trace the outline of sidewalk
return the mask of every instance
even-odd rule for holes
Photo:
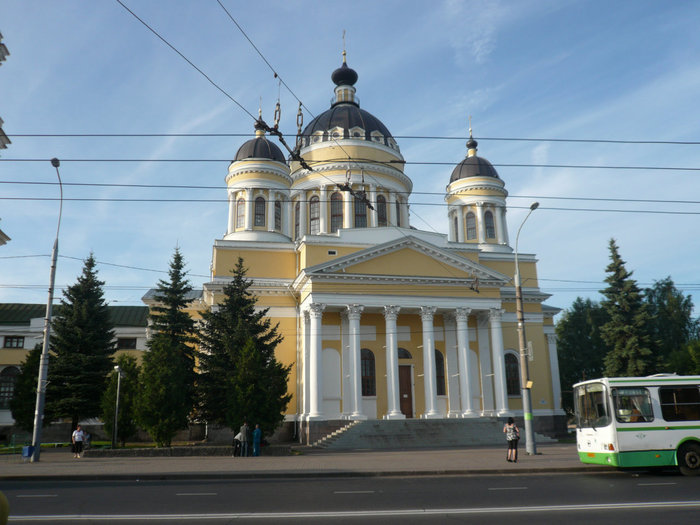
[[[63,449],[42,451],[41,460],[35,463],[23,462],[20,457],[0,457],[0,481],[17,480],[76,480],[93,479],[97,480],[202,479],[230,479],[278,477],[399,476],[432,475],[461,475],[523,473],[582,472],[610,470],[606,467],[583,464],[579,461],[575,444],[538,445],[538,455],[529,457],[521,446],[518,464],[505,461],[506,447],[475,447],[455,449],[408,450],[400,451],[366,451],[328,452],[312,450],[289,456],[265,456],[253,458],[213,457],[183,457],[73,458],[69,450]]]

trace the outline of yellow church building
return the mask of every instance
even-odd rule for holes
[[[305,163],[286,158],[275,141],[256,124],[256,136],[240,146],[226,176],[229,205],[226,235],[214,241],[211,281],[204,284],[203,300],[209,307],[217,304],[239,256],[243,258],[259,308],[265,308],[285,340],[277,347],[277,360],[292,365],[286,421],[297,425],[307,443],[334,422],[366,419],[522,417],[514,276],[515,256],[508,237],[505,184],[489,161],[477,155],[477,143],[470,135],[466,156],[453,170],[446,187],[448,235],[415,229],[409,223],[409,198],[413,188],[398,144],[381,120],[360,107],[355,86],[359,75],[343,59],[342,66],[333,72],[334,96],[330,108],[313,119],[302,132],[299,152]],[[526,331],[531,353],[529,362],[535,431],[549,433],[561,431],[564,425],[553,317],[559,310],[542,304],[550,296],[539,290],[535,255],[521,252],[518,257],[522,281]]]

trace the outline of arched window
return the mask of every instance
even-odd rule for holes
[[[491,211],[486,211],[484,215],[485,226],[486,234],[486,239],[496,239],[494,221],[493,215]]]
[[[320,231],[320,202],[318,196],[312,196],[309,202],[309,210],[310,232],[312,234],[318,234]]]
[[[398,350],[398,358],[401,359],[412,359],[412,354],[411,356],[410,352],[403,348],[399,347]]]
[[[401,225],[401,206],[398,197],[397,197],[395,202],[396,220],[396,226],[400,227]]]
[[[277,200],[274,205],[274,227],[276,231],[281,231],[282,227],[281,228],[282,218],[282,208],[281,201]]]
[[[507,352],[505,355],[505,369],[507,393],[508,396],[516,396],[520,395],[520,377],[518,357],[514,352]]]
[[[362,199],[356,196],[354,202],[355,217],[354,224],[355,228],[367,228],[367,209],[366,202]]]
[[[467,240],[473,240],[477,238],[476,224],[476,220],[475,216],[473,212],[469,212],[466,217],[466,228]]]
[[[300,236],[300,201],[296,201],[294,208],[294,240],[298,240]]]
[[[16,381],[19,374],[19,368],[12,366],[3,369],[0,373],[0,409],[10,409],[10,402],[13,396]]]
[[[439,350],[435,349],[436,378],[436,393],[438,396],[442,396],[446,395],[445,374],[445,367],[444,358],[442,354]]]
[[[376,385],[375,362],[374,353],[368,349],[361,349],[361,368],[362,396],[376,396]]]
[[[266,220],[265,214],[266,202],[263,197],[259,197],[255,199],[254,218],[254,226],[260,226],[264,227]]]
[[[245,199],[239,198],[236,205],[236,229],[243,229],[245,226]]]
[[[334,192],[331,196],[331,232],[334,233],[343,227],[343,204],[342,195],[338,192]]]
[[[387,226],[387,213],[386,198],[382,195],[377,196],[377,208],[378,226],[383,227]]]

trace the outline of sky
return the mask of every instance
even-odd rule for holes
[[[12,240],[0,248],[0,302],[45,303],[59,211],[58,177],[49,159],[57,157],[64,187],[55,298],[82,273],[83,260],[93,252],[109,305],[138,305],[146,291],[164,278],[175,247],[181,250],[195,288],[208,281],[213,242],[225,234],[228,211],[224,178],[239,146],[253,135],[253,118],[260,109],[271,124],[276,101],[281,103],[280,130],[294,143],[298,99],[305,104],[304,123],[328,108],[334,89],[329,75],[341,64],[344,44],[349,66],[358,71],[357,93],[362,108],[381,119],[399,143],[414,190],[410,199],[412,227],[447,234],[448,222],[444,195],[453,167],[465,157],[469,115],[479,155],[494,164],[509,193],[507,218],[511,245],[532,201],[541,203],[520,232],[519,252],[537,254],[540,288],[551,295],[546,304],[568,309],[577,296],[600,301],[612,237],[641,288],[668,276],[687,294],[697,294],[700,214],[700,31],[700,3],[694,1],[440,0],[329,1],[137,0],[4,0],[0,5],[0,31],[10,54],[0,68],[0,118],[12,143],[0,153],[0,228]],[[157,31],[158,38],[123,6]]]

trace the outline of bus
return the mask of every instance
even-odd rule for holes
[[[700,475],[700,376],[681,376],[666,374],[645,377],[605,378],[584,381],[574,385],[574,404],[576,427],[577,448],[580,460],[584,463],[608,465],[618,467],[660,467],[677,466],[683,475]]]

